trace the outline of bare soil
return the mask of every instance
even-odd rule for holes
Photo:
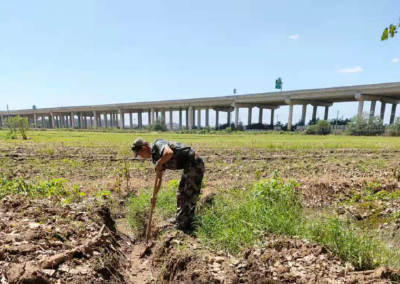
[[[145,248],[142,240],[133,238],[126,227],[116,225],[113,220],[124,216],[123,212],[112,212],[106,207],[99,206],[92,198],[85,198],[82,202],[66,205],[54,200],[29,200],[21,197],[10,196],[0,201],[0,283],[58,283],[269,283],[392,283],[398,280],[399,272],[388,268],[354,272],[351,265],[344,263],[326,249],[303,240],[273,236],[265,236],[264,245],[247,251],[242,258],[236,258],[222,251],[215,251],[203,246],[194,238],[163,224],[157,224],[152,240],[157,240],[151,254],[142,259],[138,258]],[[306,151],[273,151],[256,148],[214,149],[197,147],[196,151],[203,156],[207,167],[204,195],[215,192],[221,188],[247,188],[253,180],[268,178],[275,170],[285,179],[293,178],[299,182],[304,205],[313,210],[332,210],[382,235],[382,239],[391,239],[395,246],[400,235],[400,226],[391,216],[400,210],[400,201],[382,202],[377,201],[368,206],[344,203],[357,193],[362,193],[371,183],[379,184],[374,190],[391,192],[399,190],[400,155],[398,151],[379,152],[355,149]],[[114,191],[117,181],[115,170],[119,161],[127,160],[130,168],[129,188],[122,186],[118,198],[126,193],[152,187],[154,175],[153,164],[119,155],[118,149],[108,148],[100,152],[98,148],[72,147],[58,144],[49,151],[43,151],[44,145],[27,145],[15,147],[0,145],[0,170],[6,178],[46,179],[63,177],[68,183],[82,186],[83,190],[89,192],[99,188]],[[167,171],[163,184],[172,179],[179,179],[180,173]]]

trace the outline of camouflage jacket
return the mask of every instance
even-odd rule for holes
[[[190,167],[191,163],[194,158],[194,149],[185,145],[181,143],[171,141],[167,141],[162,139],[157,139],[151,144],[152,158],[154,164],[160,159],[163,154],[163,151],[166,146],[168,146],[173,150],[173,155],[171,159],[166,162],[163,166],[164,170],[167,169],[173,170],[186,169]]]

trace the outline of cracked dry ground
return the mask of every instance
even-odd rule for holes
[[[137,255],[143,250],[142,240],[133,238],[117,230],[112,219],[124,217],[123,213],[116,211],[111,214],[106,207],[100,207],[89,196],[79,203],[67,205],[58,203],[54,200],[30,200],[10,195],[0,202],[0,283],[260,283],[390,283],[399,273],[386,267],[371,271],[355,271],[324,248],[304,240],[266,235],[262,247],[247,250],[239,257],[205,247],[195,238],[176,231],[164,224],[159,224],[154,237],[158,240],[150,255],[138,261]],[[393,245],[397,245],[399,229],[395,220],[387,217],[399,211],[400,203],[395,199],[370,208],[344,204],[354,193],[362,192],[369,183],[379,184],[373,190],[384,190],[390,192],[400,189],[397,172],[400,167],[400,153],[396,151],[379,152],[353,149],[305,151],[276,151],[246,148],[230,149],[210,149],[199,146],[196,151],[203,155],[207,166],[205,195],[222,188],[246,188],[255,179],[268,177],[273,171],[278,171],[283,178],[294,178],[299,182],[304,204],[312,210],[334,210],[359,222],[365,222],[378,211],[378,222],[372,225]],[[2,173],[9,178],[19,177],[33,179],[66,178],[70,184],[79,184],[86,193],[99,188],[112,190],[116,184],[115,169],[119,160],[126,158],[116,149],[78,148],[57,144],[51,153],[44,153],[40,146],[28,144],[20,147],[2,146],[0,168]],[[131,178],[130,187],[134,191],[153,186],[153,169],[151,163],[128,160]],[[164,180],[180,178],[178,173],[168,172]]]

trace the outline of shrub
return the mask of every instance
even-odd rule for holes
[[[27,140],[27,132],[29,128],[29,125],[28,118],[25,118],[18,116],[14,117],[9,117],[5,119],[5,124],[8,129],[9,127],[9,133],[6,135],[10,138],[13,139],[17,138],[17,131],[19,131],[21,135],[24,140]]]
[[[151,130],[154,131],[161,131],[163,132],[168,131],[168,128],[164,120],[157,118],[151,127]]]
[[[304,133],[308,135],[327,135],[331,133],[331,126],[329,122],[324,120],[319,120],[316,125],[312,125],[308,126]]]
[[[370,113],[363,113],[362,115],[358,115],[351,118],[349,123],[347,124],[346,131],[349,135],[364,135],[368,136],[377,135],[382,135],[384,132],[384,128],[382,119],[379,117],[373,116],[375,117],[370,117]]]
[[[385,135],[390,136],[400,136],[400,117],[399,117],[395,119],[394,124],[386,126],[385,131]]]
[[[307,125],[315,125],[321,120],[318,118],[314,119],[311,119],[308,123]]]
[[[261,130],[273,129],[273,127],[274,126],[265,124],[259,123],[252,123],[252,124],[247,126],[246,129],[250,129],[250,130],[254,129]]]
[[[346,119],[342,116],[341,118],[336,118],[329,120],[330,124],[333,125],[347,125],[350,121],[350,119]]]
[[[225,130],[225,129],[230,127],[232,129],[230,130],[235,129],[235,127],[234,123],[227,123],[225,124],[220,124],[218,128],[218,130]]]

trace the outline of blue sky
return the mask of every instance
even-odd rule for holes
[[[177,1],[114,1],[88,0],[53,1],[47,0],[27,1],[0,1],[0,109],[5,109],[8,103],[11,109],[31,108],[33,104],[43,107],[146,101],[229,95],[235,87],[239,94],[274,91],[274,81],[278,76],[283,78],[284,90],[288,90],[400,81],[400,62],[392,63],[395,58],[400,58],[400,35],[386,42],[379,41],[382,31],[388,24],[397,22],[400,15],[400,1],[353,0],[341,1],[295,0],[267,1],[263,0]],[[333,105],[330,112],[330,118],[339,115],[350,116],[356,114],[356,107],[353,103]],[[277,113],[280,121],[286,121],[287,107],[282,107]],[[294,122],[301,117],[300,108],[295,108]],[[247,113],[244,109],[240,114],[243,121],[247,121]],[[253,110],[253,118],[257,118],[257,112]],[[323,115],[322,107],[317,114]],[[309,107],[308,117],[312,114]]]

